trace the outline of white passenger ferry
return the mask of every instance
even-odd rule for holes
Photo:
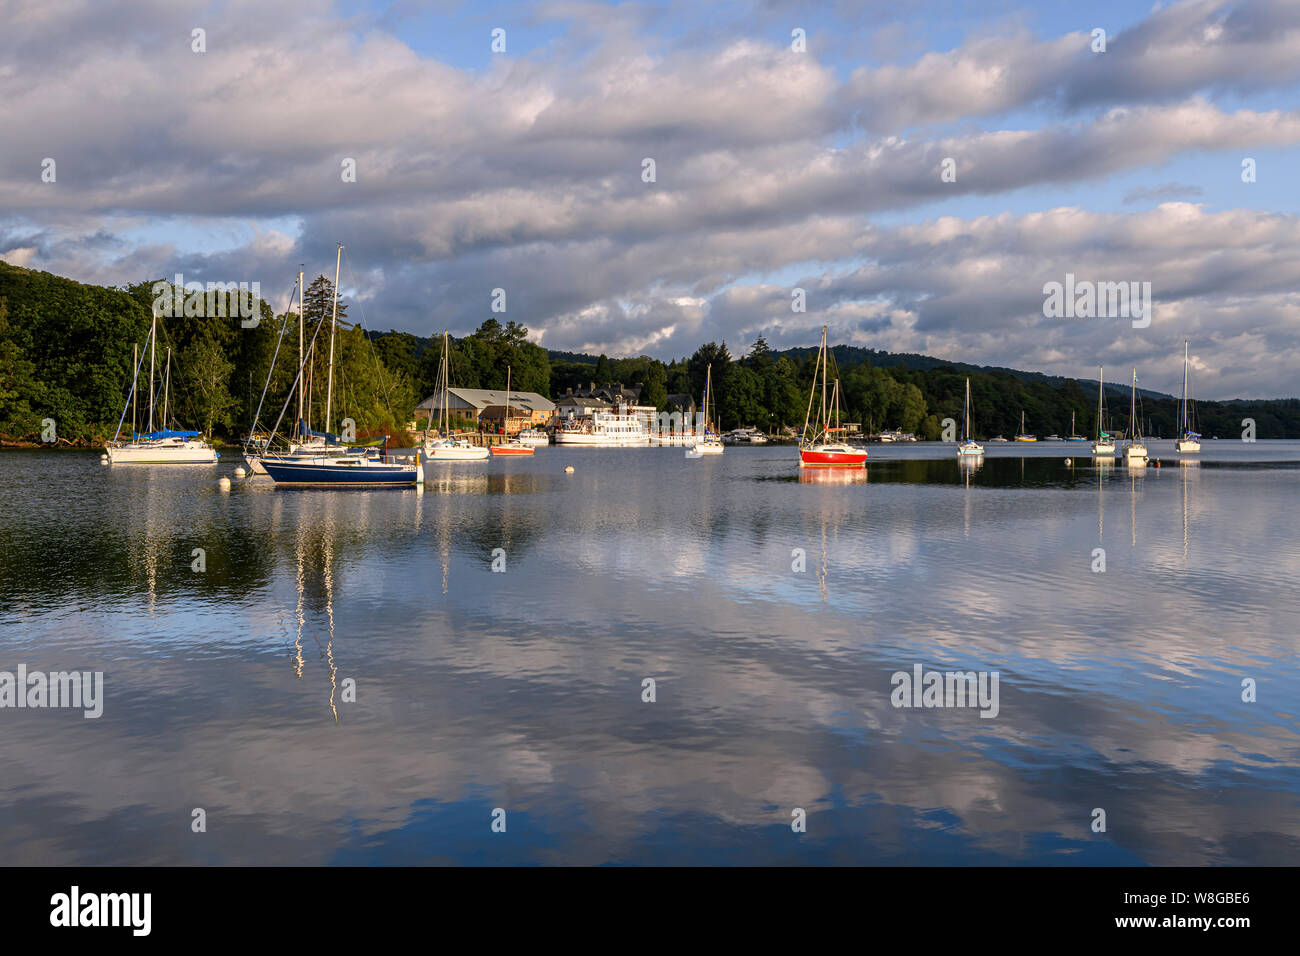
[[[582,445],[600,447],[637,447],[650,445],[650,433],[644,420],[636,414],[621,410],[617,412],[597,411],[592,416],[569,420],[560,425],[554,432],[555,444],[560,445]]]

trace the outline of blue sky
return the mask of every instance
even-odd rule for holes
[[[329,274],[337,241],[370,324],[420,333],[472,331],[485,317],[492,288],[507,288],[514,317],[548,348],[678,357],[713,339],[741,352],[761,333],[776,347],[814,343],[824,323],[839,342],[1083,376],[1100,363],[1139,366],[1155,389],[1176,382],[1187,336],[1202,398],[1300,395],[1300,191],[1294,173],[1300,128],[1300,5],[1282,0],[1184,0],[1174,3],[891,3],[415,3],[74,0],[60,7],[15,0],[0,45],[0,124],[12,134],[0,154],[0,259],[86,281],[115,285],[183,272],[188,279],[257,281],[282,298],[299,266]],[[1157,307],[1146,330],[1111,317],[1069,323],[1043,315],[1043,285],[1069,273],[1096,281],[1151,281]],[[807,290],[807,312],[790,311],[792,288]],[[57,182],[40,180],[44,157],[58,160]],[[1107,30],[1107,51],[1090,50],[1093,28]],[[1255,159],[1258,180],[1242,183],[1242,158]],[[945,157],[955,161],[955,183],[937,175]],[[193,28],[207,30],[204,52],[190,48]],[[496,27],[505,30],[505,54],[490,49]],[[656,160],[656,181],[641,179],[644,158]],[[806,50],[791,49],[793,29],[806,30]],[[339,174],[348,159],[356,163],[355,183]]]

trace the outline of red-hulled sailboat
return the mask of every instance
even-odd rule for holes
[[[492,446],[491,453],[494,457],[509,456],[533,456],[535,452],[533,445],[524,443],[516,434],[516,437],[496,446]],[[510,424],[510,378],[511,370],[508,365],[506,397],[506,408],[504,429],[508,436]]]
[[[824,326],[805,424],[799,447],[799,467],[804,468],[864,468],[868,455],[867,450],[846,444],[839,437],[844,431],[839,425],[838,379],[830,383],[828,372],[830,358],[827,346],[827,330]],[[814,421],[813,414],[819,389],[821,398],[820,406],[816,408],[818,415]]]

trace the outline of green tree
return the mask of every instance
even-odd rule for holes
[[[229,390],[230,378],[235,366],[216,342],[208,338],[199,338],[185,349],[183,356],[188,379],[193,389],[193,397],[189,406],[191,421],[207,435],[211,435],[218,424],[225,426],[230,424],[230,412],[238,403]]]

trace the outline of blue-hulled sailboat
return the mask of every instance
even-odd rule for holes
[[[357,449],[347,445],[336,435],[330,433],[334,363],[334,341],[337,324],[338,277],[343,247],[340,243],[338,248],[330,338],[327,393],[324,432],[314,432],[307,427],[302,417],[298,419],[297,435],[302,441],[292,445],[288,454],[265,453],[257,456],[260,465],[278,486],[319,486],[345,488],[406,487],[423,485],[424,477],[419,452],[411,456],[391,456],[386,453],[387,435],[369,448]],[[269,446],[293,396],[292,388],[267,445]],[[301,361],[294,387],[300,387],[304,365]],[[313,335],[313,344],[320,331],[321,322]]]

